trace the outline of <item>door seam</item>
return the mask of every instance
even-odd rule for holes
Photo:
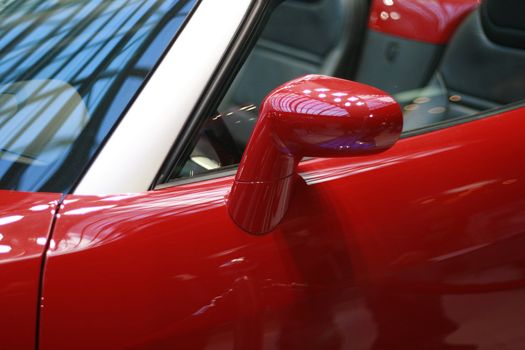
[[[36,308],[37,306],[36,315],[36,320],[35,349],[38,350],[41,332],[40,326],[42,303],[44,282],[45,268],[47,261],[47,254],[49,250],[54,233],[54,231],[59,212],[62,205],[66,196],[65,194],[62,194],[60,198],[56,203],[56,204],[48,234],[48,238],[45,245],[41,258],[40,270],[39,277]]]

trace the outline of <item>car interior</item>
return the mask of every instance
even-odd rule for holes
[[[431,108],[420,108],[415,110],[405,109],[404,115],[406,131],[425,127],[442,121],[451,120],[510,104],[525,99],[525,25],[517,13],[523,14],[525,10],[525,2],[490,0],[484,2],[478,9],[468,16],[458,29],[448,45],[437,69],[428,84],[414,94],[415,99],[423,100]],[[408,99],[397,98],[402,103]]]
[[[179,165],[170,179],[190,177],[238,164],[257,119],[257,109],[266,95],[273,89],[289,80],[308,74],[324,74],[361,82],[380,88],[391,94],[402,106],[404,114],[404,133],[475,114],[525,99],[525,26],[520,14],[525,13],[525,3],[517,0],[486,0],[464,20],[447,45],[436,45],[403,38],[367,29],[370,4],[369,0],[286,0],[274,10],[260,38],[218,108],[218,113],[210,117],[199,134],[191,155]]]

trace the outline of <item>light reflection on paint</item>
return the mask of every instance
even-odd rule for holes
[[[1,218],[0,219],[0,226],[3,225],[5,225],[19,221],[24,217],[20,215],[15,215],[13,216],[9,216]]]
[[[117,205],[108,205],[104,206],[97,206],[82,208],[77,209],[68,211],[65,212],[64,215],[81,215],[91,213],[108,209],[115,207]]]
[[[37,205],[32,207],[29,209],[32,211],[41,211],[49,209],[49,205]]]
[[[402,156],[390,157],[384,158],[377,160],[364,161],[357,163],[353,163],[329,169],[318,170],[300,173],[300,175],[308,185],[312,185],[335,180],[361,173],[363,173],[391,166],[405,161],[427,157],[437,154],[449,152],[460,147],[459,145],[454,145],[446,147],[418,152]]]
[[[132,203],[122,206],[111,205],[105,206],[88,206],[84,208],[76,208],[64,211],[64,215],[85,215],[89,223],[85,223],[85,229],[78,231],[71,231],[62,239],[57,242],[50,241],[50,254],[62,254],[73,251],[80,251],[94,246],[111,242],[120,238],[124,233],[114,229],[116,225],[111,225],[117,215],[123,220],[130,221],[147,219],[153,223],[157,220],[162,220],[167,217],[195,214],[202,210],[223,206],[225,196],[229,191],[229,187],[222,187],[206,191],[201,189],[197,190],[182,191],[176,196],[170,196],[163,200],[158,200],[151,202],[140,196]],[[156,215],[151,215],[153,210]]]
[[[0,245],[0,254],[4,254],[9,253],[12,249],[12,247],[8,245]]]

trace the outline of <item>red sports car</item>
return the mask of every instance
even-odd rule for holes
[[[525,348],[525,112],[525,0],[171,0],[1,0],[0,7],[0,349],[320,349],[480,350]]]

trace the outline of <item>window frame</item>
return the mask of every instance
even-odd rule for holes
[[[179,179],[172,181],[166,181],[178,164],[190,154],[198,139],[198,133],[209,117],[215,113],[217,107],[227,92],[232,82],[239,72],[259,37],[274,8],[283,0],[253,0],[251,6],[237,33],[233,38],[227,53],[222,59],[217,69],[200,98],[195,108],[187,120],[175,141],[166,159],[153,180],[149,190],[169,187],[179,185],[183,182],[188,183],[198,182],[187,179]],[[217,169],[217,175],[214,171],[210,172],[216,175],[211,178],[218,178],[223,177],[221,169]],[[210,173],[200,174],[209,177]],[[223,169],[227,171],[232,169]]]
[[[196,106],[203,91],[216,71],[219,63],[226,53],[233,37],[239,30],[254,0],[229,0],[225,2],[218,2],[214,0],[199,0],[199,4],[160,64],[121,120],[116,128],[75,187],[70,193],[77,195],[98,195],[120,193],[142,193],[150,190],[151,184],[169,153],[174,141]],[[217,22],[217,18],[229,20]]]

